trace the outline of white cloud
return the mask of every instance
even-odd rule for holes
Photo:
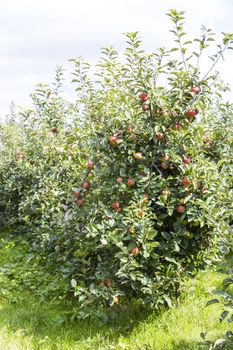
[[[42,81],[51,82],[56,65],[66,64],[69,58],[82,55],[93,62],[98,58],[100,48],[111,44],[118,49],[123,49],[124,43],[123,32],[140,30],[145,49],[152,51],[159,46],[168,46],[171,41],[170,26],[169,20],[165,14],[171,7],[186,11],[187,32],[193,35],[198,34],[201,23],[218,31],[231,32],[233,5],[232,0],[198,0],[194,1],[180,0],[120,0],[116,1],[106,0],[56,0],[42,0],[38,1],[24,0],[0,0],[1,9],[0,16],[0,87],[1,91],[0,98],[0,114],[7,113],[10,101],[14,100],[17,104],[29,105],[29,95],[32,91],[35,84]],[[230,68],[231,53],[226,62],[220,66],[224,79],[233,82],[233,72]]]

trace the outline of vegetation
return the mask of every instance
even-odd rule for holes
[[[40,83],[32,96],[34,108],[9,117],[8,121],[0,126],[0,222],[6,233],[2,241],[2,250],[14,249],[15,255],[10,253],[8,261],[2,261],[2,300],[16,299],[17,305],[25,300],[23,296],[26,288],[38,302],[49,301],[61,304],[65,310],[56,322],[64,324],[69,320],[86,319],[87,325],[91,317],[99,319],[94,321],[110,324],[120,320],[122,312],[129,311],[129,319],[138,322],[145,317],[156,325],[157,318],[150,319],[149,310],[160,310],[167,306],[173,309],[165,313],[167,319],[171,313],[176,321],[175,300],[179,299],[184,279],[224,257],[224,272],[228,274],[223,287],[232,287],[232,256],[233,188],[232,157],[233,105],[223,102],[223,95],[227,88],[213,70],[227,49],[232,49],[233,34],[222,33],[222,43],[216,43],[213,31],[202,26],[201,36],[192,40],[185,39],[183,13],[172,10],[168,14],[173,24],[174,46],[170,49],[160,48],[154,53],[143,52],[138,33],[126,33],[127,44],[123,61],[113,47],[104,48],[96,69],[95,78],[91,77],[89,64],[80,58],[70,60],[74,63],[73,82],[76,86],[77,98],[75,104],[64,100],[61,93],[63,72],[58,66],[55,83],[52,87]],[[207,72],[202,71],[201,58],[214,48],[216,53],[209,55],[211,64]],[[169,335],[171,346],[184,346]],[[225,310],[225,318],[232,322],[231,310]],[[141,345],[137,347],[153,348],[154,343]],[[161,328],[156,339],[162,339],[163,332]],[[232,301],[227,296],[228,307],[232,307]],[[195,296],[189,311],[195,306]],[[213,346],[207,341],[205,346]]]

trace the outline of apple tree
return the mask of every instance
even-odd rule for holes
[[[216,211],[211,211],[218,189],[222,188],[219,163],[221,135],[209,130],[211,122],[217,121],[223,92],[227,89],[213,70],[226,49],[232,49],[232,34],[223,33],[222,43],[217,45],[217,52],[210,58],[212,62],[206,73],[201,70],[201,58],[215,40],[213,31],[202,26],[202,36],[191,41],[187,39],[183,27],[184,13],[171,10],[169,15],[175,27],[171,31],[175,36],[175,46],[169,50],[162,48],[151,54],[144,52],[137,32],[126,34],[127,45],[123,62],[114,48],[104,48],[96,69],[97,81],[93,81],[88,74],[89,65],[79,59],[74,59],[74,81],[77,85],[79,103],[92,132],[89,142],[90,148],[86,158],[86,169],[79,181],[75,181],[67,198],[64,231],[73,233],[72,285],[81,307],[80,315],[84,317],[98,309],[100,313],[105,307],[135,299],[154,307],[164,304],[171,305],[172,299],[179,294],[181,280],[186,274],[194,273],[216,255],[216,240],[219,236],[213,228],[216,218]]]
[[[200,37],[190,40],[184,30],[184,13],[171,10],[168,14],[173,24],[174,46],[170,49],[160,48],[154,53],[144,52],[138,32],[125,34],[127,46],[123,58],[113,47],[104,48],[93,78],[90,65],[80,58],[70,60],[74,65],[73,82],[76,86],[77,100],[73,104],[61,98],[62,70],[58,67],[55,88],[40,84],[33,95],[34,109],[21,112],[19,121],[2,128],[1,138],[3,149],[0,157],[1,167],[0,173],[2,198],[0,204],[8,223],[19,224],[29,233],[35,254],[43,256],[43,260],[71,284],[77,298],[79,317],[86,317],[93,314],[100,317],[106,309],[123,305],[133,300],[154,308],[163,305],[170,305],[180,292],[182,278],[204,267],[218,252],[216,242],[226,233],[223,217],[230,221],[231,209],[228,196],[233,191],[228,176],[231,170],[232,128],[229,116],[233,107],[223,102],[222,97],[227,88],[214,70],[226,50],[232,48],[233,35],[222,33],[222,41],[217,43],[215,53],[210,53],[210,67],[205,71],[202,67],[202,57],[206,58],[216,42],[215,35],[210,29],[202,28]],[[11,127],[16,137],[8,138]]]

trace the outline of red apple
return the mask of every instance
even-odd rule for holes
[[[192,162],[192,161],[191,157],[190,157],[186,155],[183,157],[183,162],[186,164],[188,164]]]
[[[130,250],[130,254],[134,255],[135,256],[139,254],[139,247],[135,246],[137,247],[135,247]]]
[[[85,181],[84,183],[83,181],[82,188],[86,190],[90,187],[90,183],[87,181]]]
[[[85,201],[84,198],[81,198],[76,201],[77,206],[82,206],[83,205]]]
[[[95,164],[93,161],[89,160],[86,165],[87,169],[92,170],[94,168]]]
[[[145,111],[146,111],[150,110],[150,106],[147,104],[143,104],[142,106],[142,110]]]
[[[117,184],[122,184],[123,183],[123,179],[120,177],[119,176],[116,180]]]
[[[184,205],[181,204],[176,207],[176,211],[179,213],[184,213],[186,209]]]
[[[181,180],[184,186],[184,188],[190,185],[190,181],[185,177],[183,178],[181,179],[183,180]]]
[[[168,154],[164,154],[162,157],[163,162],[164,161],[168,161],[170,158]]]
[[[127,182],[128,186],[134,186],[135,185],[135,181],[131,178],[129,178]]]
[[[175,123],[173,128],[176,130],[180,129],[180,124],[177,122]]]
[[[121,205],[120,204],[119,202],[113,202],[112,204],[112,208],[116,210],[117,209],[119,209]]]
[[[144,92],[145,93],[141,93],[139,96],[139,99],[143,102],[147,101],[149,96],[148,97],[148,93]]]
[[[81,191],[73,191],[73,195],[77,198],[79,198],[81,195]]]
[[[51,130],[52,133],[56,134],[58,130],[57,127],[52,127]]]
[[[196,94],[199,94],[201,90],[202,89],[198,86],[193,86],[191,90],[193,92]]]
[[[191,117],[195,117],[199,112],[199,110],[198,109],[192,110],[194,109],[188,109],[185,114],[187,115],[185,116]]]
[[[111,145],[115,145],[117,143],[118,139],[119,138],[115,135],[113,135],[108,138],[108,143]]]
[[[132,128],[130,127],[126,127],[128,128],[124,131],[128,134],[132,133]]]

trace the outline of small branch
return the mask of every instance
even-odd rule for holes
[[[150,166],[151,170],[153,168],[155,168],[157,172],[158,172],[161,177],[163,177],[163,173],[161,171],[157,166],[155,162],[156,149],[155,151],[154,149],[152,161]],[[153,141],[155,147],[155,143],[154,138],[153,136]]]
[[[162,61],[164,57],[164,53],[163,52],[159,58],[158,66],[156,71],[154,75],[154,86],[156,87],[157,82],[159,75],[158,69],[161,69],[162,65]]]
[[[177,35],[179,39],[178,40],[179,45],[182,57],[185,70],[188,71],[186,59],[184,54],[183,49],[181,42],[180,36],[178,34],[178,27],[176,23],[176,25]]]
[[[163,176],[163,174],[157,166],[154,161],[154,159],[151,165],[151,167],[154,167],[157,171],[162,178]]]
[[[201,56],[204,49],[205,48],[201,47],[199,55],[197,61],[196,66],[194,70],[194,75],[197,73],[200,61]]]
[[[201,80],[200,83],[207,78],[207,77],[213,69],[218,62],[221,57],[222,57],[223,53],[227,48],[229,44],[229,42],[219,51],[219,55],[218,56],[211,67],[210,68]]]
[[[218,73],[216,77],[209,86],[210,88],[218,79],[220,74]],[[212,91],[212,93],[213,93],[213,92]]]

